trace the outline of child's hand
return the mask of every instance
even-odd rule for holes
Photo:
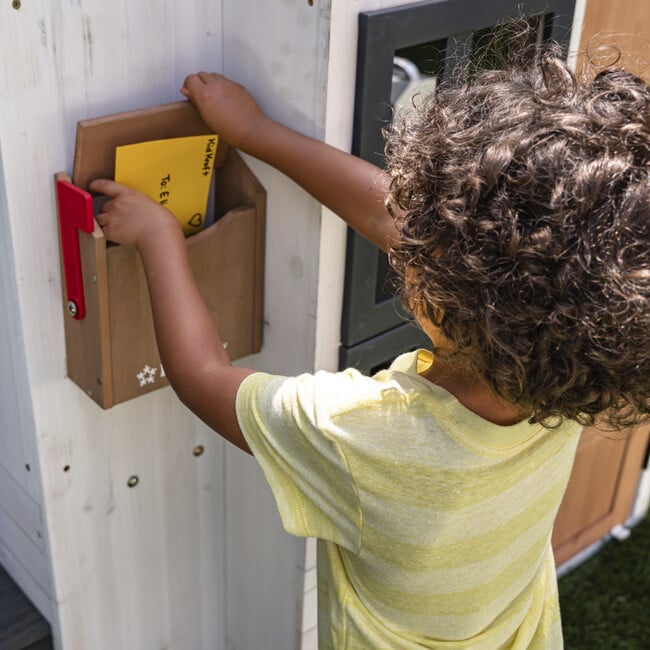
[[[198,72],[190,75],[186,78],[180,92],[193,103],[201,115],[206,124],[229,144],[244,151],[248,151],[247,138],[258,125],[266,119],[264,114],[245,87],[217,73]]]
[[[167,231],[180,230],[180,225],[171,212],[142,193],[110,180],[100,179],[91,182],[89,186],[91,190],[111,197],[102,207],[96,220],[102,228],[107,239],[113,242],[127,246],[140,249],[146,240],[153,235]]]

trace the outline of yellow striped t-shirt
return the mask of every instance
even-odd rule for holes
[[[431,353],[421,351],[400,356],[389,369],[369,378],[353,370],[336,373],[321,372],[289,378],[255,372],[244,380],[236,397],[239,424],[272,489],[285,529],[292,534],[318,538],[318,577],[319,645],[320,649],[403,650],[427,648],[482,649],[554,649],[562,647],[557,588],[550,538],[554,519],[568,480],[578,439],[579,426],[571,422],[552,430],[523,422],[509,427],[490,423],[462,406],[453,396],[417,373],[432,362]]]

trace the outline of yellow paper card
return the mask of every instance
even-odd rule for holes
[[[218,144],[218,135],[204,135],[151,141],[116,147],[115,180],[145,194],[171,211],[181,224],[185,235],[191,235],[201,230],[205,224],[206,210],[215,155]]]

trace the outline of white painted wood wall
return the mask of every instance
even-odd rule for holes
[[[56,224],[52,173],[71,169],[77,120],[174,100],[186,73],[200,69],[222,71],[247,85],[271,115],[308,134],[349,150],[352,130],[358,11],[402,5],[404,0],[292,0],[196,0],[190,3],[146,0],[106,2],[99,0],[23,0],[19,10],[6,0],[0,6],[0,324],[0,560],[52,624],[57,648],[67,650],[283,650],[316,648],[315,546],[283,533],[268,487],[254,461],[223,443],[180,405],[168,388],[103,412],[66,378]],[[241,362],[263,370],[284,373],[337,367],[346,231],[342,223],[268,166],[248,161],[268,191],[264,348],[261,354]],[[200,443],[207,451],[197,459],[191,452]],[[141,480],[135,489],[126,486],[132,474]]]
[[[186,73],[201,69],[222,71],[246,83],[269,113],[308,134],[323,137],[330,3],[301,1],[262,3],[251,0],[193,1],[24,0],[18,10],[7,0],[0,5],[0,332],[0,560],[52,624],[57,646],[66,650],[231,649],[291,649],[299,646],[304,568],[304,541],[284,534],[264,478],[252,459],[226,445],[182,407],[168,388],[103,412],[66,377],[56,221],[52,174],[72,167],[77,120],[179,99],[178,90]],[[264,352],[246,362],[263,370],[291,373],[313,368],[314,358],[320,207],[290,182],[263,164],[250,162],[268,193]],[[197,459],[191,450],[201,443],[207,451]],[[140,477],[136,488],[126,486],[131,475]]]

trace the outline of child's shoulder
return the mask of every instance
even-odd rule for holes
[[[431,354],[425,351],[414,351],[398,356],[389,367],[370,376],[352,367],[333,372],[324,370],[287,377],[262,373],[254,373],[245,380],[242,392],[265,395],[267,400],[273,400],[279,408],[325,414],[330,418],[347,412],[369,410],[375,412],[385,406],[394,409],[399,405],[406,406],[416,395],[425,394],[429,382],[417,372],[422,366],[421,356],[426,360]]]
[[[388,368],[382,369],[371,375],[364,374],[352,367],[335,373],[317,372],[313,377],[314,400],[321,401],[326,405],[332,417],[355,411],[363,412],[368,409],[375,413],[389,410],[393,412],[407,410],[414,401],[422,399],[427,400],[431,398],[431,383],[422,375],[422,370],[430,364],[431,353],[425,350],[417,350],[399,355]]]

